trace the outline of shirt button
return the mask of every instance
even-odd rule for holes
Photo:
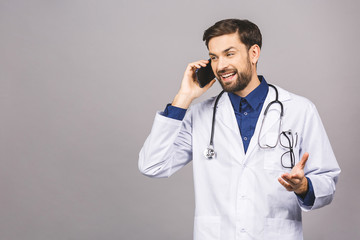
[[[241,228],[240,231],[242,233],[246,232],[247,231],[243,228]]]
[[[247,141],[247,137],[242,138],[246,141]]]
[[[246,112],[244,112],[245,117],[248,113]]]

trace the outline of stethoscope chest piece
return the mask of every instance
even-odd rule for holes
[[[213,147],[214,146],[210,145],[204,150],[204,155],[207,159],[211,159],[215,156],[215,152]]]
[[[217,97],[215,101],[214,107],[213,109],[213,113],[212,124],[211,133],[210,142],[208,146],[204,151],[204,154],[205,158],[210,159],[214,158],[215,157],[215,153],[213,145],[214,130],[215,124],[215,120],[217,105],[220,98],[225,91],[222,91]]]

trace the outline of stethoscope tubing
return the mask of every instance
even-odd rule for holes
[[[211,134],[210,141],[209,145],[212,146],[213,146],[213,141],[215,126],[216,113],[218,102],[221,97],[225,91],[223,90],[217,97],[214,104],[213,112],[212,123]]]
[[[264,117],[265,117],[271,105],[276,103],[280,104],[281,108],[281,112],[280,116],[283,117],[284,112],[283,105],[278,99],[278,92],[277,88],[273,85],[272,84],[268,84],[268,86],[272,87],[275,91],[275,100],[274,100],[268,104],[264,112]]]
[[[207,159],[212,159],[215,155],[215,153],[213,143],[215,129],[216,113],[218,102],[221,97],[225,91],[223,90],[217,97],[214,104],[213,111],[212,123],[210,139],[209,146],[205,150],[204,154]],[[273,85],[272,84],[268,84],[268,86],[272,87],[275,91],[275,100],[271,101],[267,106],[264,112],[264,118],[263,118],[260,130],[259,137],[263,126],[264,120],[271,105],[278,103],[280,105],[281,109],[280,117],[279,132],[281,127],[282,122],[282,118],[284,114],[284,110],[283,105],[278,99],[278,92],[277,88]],[[277,142],[275,146],[261,146],[259,142],[259,146],[262,148],[271,148],[277,146]]]

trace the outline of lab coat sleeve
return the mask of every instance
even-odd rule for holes
[[[156,114],[150,135],[147,138],[139,154],[139,159],[138,166],[141,173],[150,177],[168,177],[184,166],[192,160],[192,140],[191,111],[188,110],[183,120],[181,121],[166,117],[159,112]]]
[[[311,179],[315,195],[315,200],[313,206],[307,206],[299,199],[299,206],[305,211],[308,211],[322,207],[331,203],[333,199],[335,191],[335,184],[337,183],[340,170],[325,130],[315,106],[310,102],[310,106],[306,112],[304,127],[300,152],[300,158],[305,152],[309,152],[309,157],[304,169],[305,175]]]

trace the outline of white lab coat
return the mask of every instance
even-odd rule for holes
[[[213,109],[215,97],[194,105],[187,111],[184,121],[179,121],[162,116],[159,111],[156,115],[151,132],[139,154],[139,168],[142,173],[151,177],[168,177],[192,160],[193,164],[195,199],[194,240],[236,240],[241,239],[294,240],[303,239],[301,210],[307,211],[325,206],[332,201],[335,190],[335,186],[340,170],[323,126],[315,106],[308,100],[277,87],[279,92],[279,100],[284,104],[284,115],[282,125],[282,130],[291,130],[298,135],[298,142],[294,149],[297,163],[305,151],[310,154],[304,170],[307,177],[311,179],[316,197],[314,205],[310,207],[303,205],[293,192],[287,192],[277,179],[281,174],[290,171],[282,167],[280,162],[281,156],[286,150],[278,144],[276,148],[263,150],[258,146],[258,139],[264,110],[270,101],[275,100],[275,91],[270,88],[246,154],[244,152],[243,145],[235,115],[228,94],[224,94],[219,101],[216,116],[214,139],[215,158],[210,160],[204,158],[204,151],[209,143]],[[279,105],[273,105],[266,118],[260,137],[260,142],[269,144],[278,137]]]

